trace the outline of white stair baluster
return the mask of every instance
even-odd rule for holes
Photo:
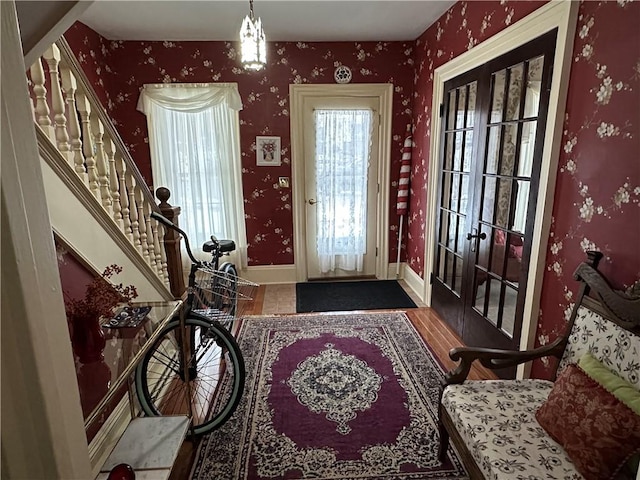
[[[55,140],[55,134],[49,114],[50,112],[46,97],[47,91],[45,84],[45,76],[42,61],[39,57],[36,62],[30,68],[31,79],[33,84],[33,91],[36,97],[35,104],[35,113],[36,121],[41,128],[50,139]]]
[[[120,185],[117,171],[115,158],[116,152],[116,147],[110,136],[104,136],[104,148],[108,164],[109,177],[113,214],[113,219],[122,231],[124,232],[124,227],[120,197]]]
[[[158,273],[156,257],[155,245],[155,241],[154,236],[156,232],[154,232],[152,223],[150,215],[152,208],[149,202],[145,198],[144,203],[144,211],[146,222],[147,240],[149,256],[149,263],[152,268]]]
[[[164,273],[162,269],[162,256],[161,252],[162,248],[162,243],[159,236],[160,232],[159,231],[157,222],[153,219],[151,222],[152,239],[153,238],[155,256],[156,270],[160,278],[164,279]]]
[[[133,238],[133,243],[140,253],[142,253],[142,249],[141,242],[138,215],[135,190],[136,190],[136,180],[130,172],[127,172],[126,177],[126,181],[129,198],[129,206],[131,223],[131,227]]]
[[[76,102],[80,117],[83,143],[82,144],[86,167],[89,188],[92,194],[100,201],[101,199],[98,177],[98,172],[96,167],[95,152],[90,122],[91,108],[90,102],[84,93],[79,89],[76,96]]]
[[[108,166],[105,153],[103,140],[104,134],[104,127],[96,112],[92,111],[90,118],[92,132],[94,140],[94,145],[96,166],[98,173],[98,180],[102,205],[109,215],[112,216],[112,204]]]
[[[166,253],[164,241],[166,230],[164,226],[158,222],[154,220],[156,224],[157,228],[157,237],[160,243],[160,254],[161,258],[160,262],[162,275],[161,277],[166,285],[170,287]]]
[[[119,183],[121,211],[124,227],[124,232],[130,242],[134,243],[133,240],[129,203],[129,195],[127,189],[126,177],[128,174],[126,163],[120,153],[116,153],[116,168],[118,175]]]
[[[60,72],[62,81],[62,86],[66,96],[67,110],[69,112],[68,121],[68,131],[70,139],[70,160],[75,171],[82,180],[87,184],[87,175],[84,165],[84,158],[82,152],[82,142],[80,132],[80,125],[78,121],[78,117],[75,97],[77,89],[77,83],[75,77],[69,68],[62,64],[60,68]]]
[[[145,260],[148,264],[150,263],[149,256],[148,242],[147,238],[146,221],[144,213],[144,196],[142,191],[139,185],[135,185],[135,190],[136,204],[138,211],[138,218],[140,238],[140,250]]]
[[[67,121],[65,113],[65,105],[60,84],[60,77],[58,68],[60,61],[60,51],[56,45],[52,44],[45,52],[43,56],[48,64],[50,81],[52,110],[54,114],[55,134],[55,138],[58,149],[66,159],[70,159],[70,154],[69,137],[67,131]]]

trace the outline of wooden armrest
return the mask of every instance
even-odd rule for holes
[[[492,370],[502,368],[510,367],[539,358],[552,355],[560,359],[563,352],[567,341],[567,337],[558,337],[554,342],[536,349],[523,351],[506,350],[485,348],[463,347],[458,347],[453,349],[449,352],[449,356],[452,360],[461,362],[455,369],[450,371],[445,374],[444,385],[464,383],[470,371],[473,362],[478,359],[484,367]]]

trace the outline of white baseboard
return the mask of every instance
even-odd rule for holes
[[[405,264],[403,264],[404,268],[402,269],[403,273],[403,277],[406,283],[413,292],[417,295],[420,300],[424,302],[424,295],[425,285],[424,280],[418,274],[413,271],[413,269]]]
[[[385,279],[399,279],[397,280],[403,279],[404,275],[405,265],[404,261],[400,263],[400,267],[398,270],[398,265],[395,261],[394,263],[388,263],[387,274]]]
[[[271,284],[292,283],[296,283],[296,267],[292,264],[287,265],[276,265],[254,266],[250,266],[240,272],[239,275],[253,282],[260,284]]]
[[[296,283],[296,267],[292,264],[287,265],[278,265],[250,266],[240,272],[240,276],[258,284],[277,284]],[[424,282],[405,262],[400,263],[399,275],[396,277],[397,263],[388,263],[387,274],[380,279],[404,279],[407,283],[421,299],[423,298]]]

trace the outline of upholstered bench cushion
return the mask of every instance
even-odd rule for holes
[[[447,386],[444,391],[442,402],[452,420],[478,465],[487,479],[501,480],[540,479],[578,480],[583,478],[576,470],[560,445],[547,434],[535,419],[535,412],[546,399],[553,386],[553,382],[542,380],[487,380],[483,381],[468,381],[463,384]]]

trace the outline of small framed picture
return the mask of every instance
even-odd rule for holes
[[[281,166],[280,147],[280,137],[274,136],[256,136],[256,164],[259,166]]]

